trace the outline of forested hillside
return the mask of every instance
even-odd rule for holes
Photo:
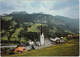
[[[50,38],[51,37],[55,38],[56,36],[60,37],[63,36],[63,37],[68,35],[69,34],[78,34],[79,32],[79,19],[71,19],[67,17],[59,16],[53,16],[48,14],[38,13],[29,14],[23,11],[21,12],[13,12],[4,16],[0,16],[1,18],[0,17],[1,21],[1,30],[0,34],[1,32],[1,37],[2,43],[7,42],[14,42],[15,40],[15,43],[20,42],[27,42],[29,38],[30,39],[35,40],[35,39],[39,39],[40,31],[42,25],[44,36],[45,34],[45,38]]]

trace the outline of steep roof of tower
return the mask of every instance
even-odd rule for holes
[[[43,33],[42,24],[41,26],[41,35]]]

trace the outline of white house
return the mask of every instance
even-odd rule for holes
[[[59,40],[61,42],[65,42],[65,41],[62,36],[60,39],[59,37],[54,38],[56,39],[50,38],[50,40],[55,42],[55,41]]]
[[[56,37],[55,39],[51,38],[50,39],[50,40],[55,41],[60,40],[60,38]]]

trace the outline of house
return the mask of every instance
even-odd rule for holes
[[[53,42],[56,42],[61,43],[62,41],[62,43],[66,41],[61,37],[62,38],[56,37],[55,39],[51,38],[49,39]]]

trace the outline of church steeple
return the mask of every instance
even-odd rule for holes
[[[41,35],[43,33],[42,26],[41,24]]]
[[[42,26],[41,24],[41,29],[40,40],[40,45],[44,45],[44,36]]]

